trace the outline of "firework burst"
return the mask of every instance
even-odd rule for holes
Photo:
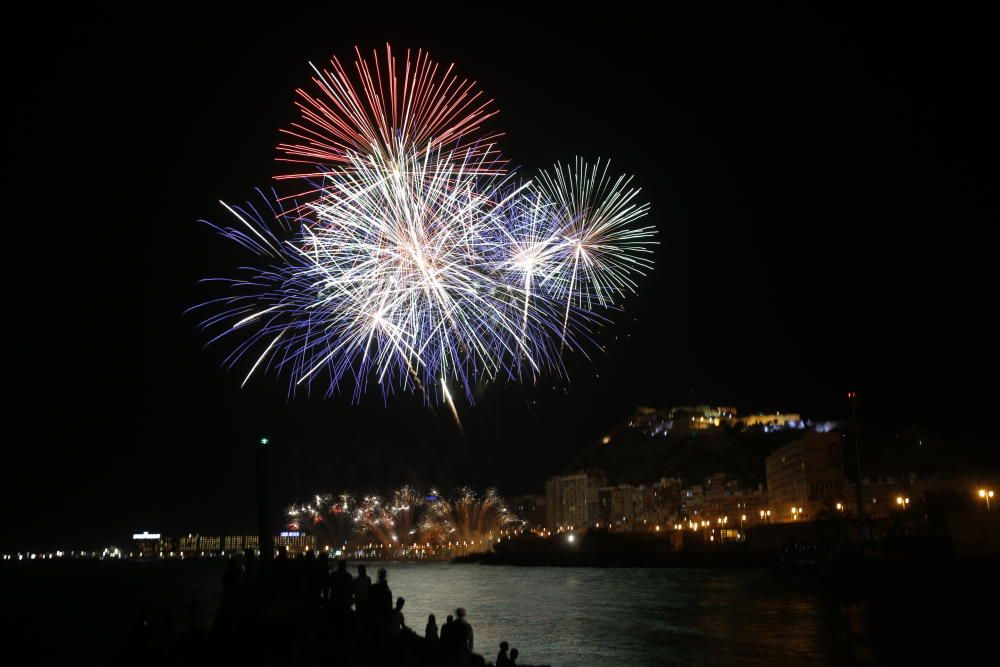
[[[511,175],[500,174],[492,135],[480,135],[481,122],[496,113],[471,83],[440,69],[421,51],[401,65],[387,48],[384,68],[357,55],[355,82],[335,58],[332,70],[317,73],[318,98],[299,90],[302,119],[288,135],[297,141],[280,145],[286,160],[314,165],[319,180],[301,203],[264,196],[265,205],[224,206],[236,221],[214,229],[258,256],[258,265],[234,279],[219,279],[227,293],[203,305],[213,311],[202,323],[212,331],[210,343],[228,337],[237,341],[224,364],[245,369],[244,384],[256,373],[271,371],[289,378],[290,394],[319,387],[329,397],[348,384],[356,402],[373,382],[387,395],[398,390],[419,394],[429,403],[445,401],[459,419],[449,386],[460,387],[470,401],[477,383],[563,373],[563,351],[585,351],[596,343],[594,333],[606,320],[597,310],[611,308],[636,287],[635,276],[650,269],[653,228],[633,225],[649,211],[628,177],[611,177],[607,163],[559,165],[533,182],[516,183]]]
[[[610,162],[588,164],[578,157],[573,166],[557,164],[551,171],[542,171],[535,186],[541,198],[554,204],[555,213],[552,222],[552,235],[547,239],[553,248],[544,256],[547,261],[540,284],[552,298],[565,302],[562,334],[565,340],[572,306],[588,312],[600,307],[611,307],[638,287],[632,276],[652,270],[652,246],[656,244],[654,226],[635,227],[631,225],[648,214],[649,205],[638,200],[640,189],[630,187],[632,176],[609,174]]]
[[[307,531],[317,535],[328,544],[343,544],[352,532],[355,502],[349,493],[339,494],[317,494],[307,502],[290,506],[286,514],[288,529]]]
[[[332,533],[330,517],[335,517],[339,522],[348,517],[353,526],[353,535],[360,544],[375,544],[392,555],[404,555],[415,549],[429,548],[450,555],[491,550],[497,539],[522,527],[525,523],[512,514],[494,488],[480,495],[468,488],[461,487],[451,499],[432,489],[426,496],[411,486],[398,488],[389,499],[373,494],[361,496],[355,502],[348,493],[339,495],[319,494],[307,502],[290,507],[286,516],[289,528],[313,532],[331,544],[344,544],[346,533]]]
[[[470,553],[492,550],[492,545],[503,535],[522,526],[523,522],[513,515],[494,489],[489,489],[481,495],[466,487],[459,489],[454,499],[440,498],[432,505],[433,523],[437,525],[440,532],[439,543],[448,545],[454,553]]]
[[[404,486],[394,492],[393,497],[387,501],[375,495],[365,496],[354,514],[355,531],[376,543],[390,545],[397,548],[404,548],[429,542],[437,533],[437,528],[430,521],[427,511],[428,505],[423,496],[410,486]]]

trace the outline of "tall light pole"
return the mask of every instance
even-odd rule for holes
[[[861,458],[860,454],[861,448],[860,430],[858,421],[857,410],[857,393],[854,391],[849,391],[847,397],[851,401],[852,411],[852,423],[854,434],[854,440],[856,457],[857,481],[856,490],[857,510],[859,519],[863,519],[864,515],[864,511],[862,489],[862,479]]]
[[[257,443],[256,456],[258,519],[258,533],[260,556],[260,575],[263,580],[269,578],[274,553],[272,515],[270,496],[271,490],[270,439],[262,436]]]

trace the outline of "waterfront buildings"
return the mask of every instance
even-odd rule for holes
[[[769,504],[772,511],[772,522],[783,522],[814,519],[824,513],[840,511],[848,501],[846,490],[841,440],[842,436],[837,432],[820,433],[816,432],[805,432],[802,437],[782,447],[770,455],[765,461]]]
[[[316,551],[316,536],[299,531],[283,531],[274,540],[275,549],[279,549],[284,548],[289,555],[298,555],[310,551]]]
[[[147,558],[156,557],[163,553],[171,552],[173,542],[171,538],[164,536],[159,533],[151,533],[146,530],[141,533],[135,533],[132,537],[132,551],[138,558]]]
[[[697,484],[685,487],[681,478],[663,478],[649,485],[618,484],[597,486],[605,479],[592,471],[552,478],[547,483],[546,527],[553,531],[594,527],[617,531],[647,530],[693,521],[728,519],[746,525],[760,521],[759,512],[766,507],[767,497],[762,485],[752,488],[744,487],[725,473],[714,473]],[[583,498],[589,499],[584,508],[579,504]]]
[[[190,533],[179,538],[177,548],[181,555],[187,556],[202,555],[212,555],[220,552],[222,548],[222,536],[204,536]]]
[[[232,552],[244,551],[249,549],[254,550],[259,550],[259,536],[255,535],[237,535],[233,536],[225,536],[223,539],[223,551],[227,553]]]
[[[600,510],[600,488],[606,485],[606,477],[600,469],[591,471],[554,477],[546,482],[545,493],[545,526],[550,530],[557,530],[583,527],[591,524],[591,516],[597,516]]]

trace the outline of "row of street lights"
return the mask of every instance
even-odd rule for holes
[[[992,510],[990,501],[994,496],[994,491],[990,489],[980,488],[977,495],[986,502],[987,510]],[[899,509],[907,510],[912,500],[907,496],[896,496],[895,501]],[[794,521],[804,517],[803,507],[792,506],[791,514]],[[694,530],[710,526],[710,521],[702,521],[698,522],[688,522],[688,527]],[[771,511],[762,509],[758,512],[761,522],[770,523]],[[744,523],[748,517],[743,513],[740,517],[740,528],[742,533]],[[835,508],[843,513],[846,509],[844,503],[838,502]],[[675,530],[683,530],[685,527],[684,523],[672,525]],[[728,517],[717,519],[717,523],[721,525],[725,524]],[[656,531],[660,531],[660,526],[656,526]],[[560,531],[564,528],[560,525]],[[572,530],[572,526],[568,527]]]

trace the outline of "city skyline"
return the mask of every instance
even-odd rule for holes
[[[350,545],[352,558],[439,558],[454,555],[445,525],[459,520],[460,506],[498,509],[495,533],[505,535],[539,531],[542,536],[568,531],[661,532],[711,531],[721,525],[731,540],[743,540],[743,530],[757,525],[856,517],[858,498],[864,501],[864,515],[873,520],[893,519],[902,511],[939,512],[947,508],[988,512],[992,490],[1000,481],[997,474],[955,459],[926,433],[909,433],[894,448],[864,450],[865,469],[855,469],[851,422],[814,421],[794,412],[742,415],[733,406],[698,405],[657,410],[639,405],[628,420],[594,446],[607,453],[623,448],[634,457],[636,443],[657,443],[666,437],[670,447],[686,449],[686,464],[654,464],[643,468],[639,477],[574,460],[528,493],[500,493],[494,488],[480,494],[464,485],[454,490],[405,485],[380,497],[379,492],[320,491],[292,502],[275,520],[276,543],[319,551]],[[4,555],[5,559],[44,554],[73,557],[75,552],[108,557],[178,557],[217,556],[257,547],[257,537],[233,537],[249,532],[250,525],[217,525],[206,531],[203,521],[188,517],[185,530],[166,533],[143,531],[132,535],[132,548],[124,547],[122,534],[103,542],[93,539],[24,546]],[[742,455],[718,458],[718,445],[727,441]],[[260,438],[259,446],[272,446],[270,438]],[[151,551],[149,540],[158,540],[159,548]],[[856,473],[861,473],[862,485],[858,491]],[[732,517],[735,525],[723,526]]]

